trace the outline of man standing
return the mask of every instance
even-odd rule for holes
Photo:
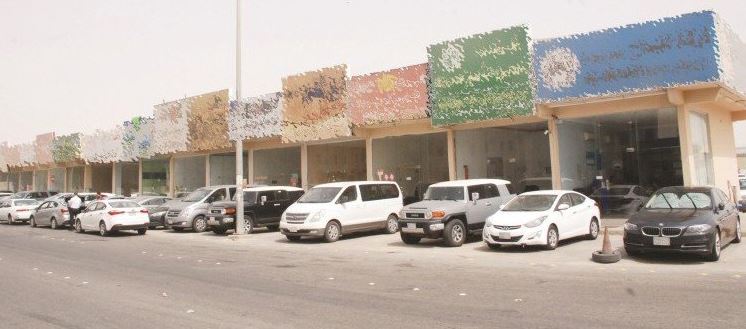
[[[82,201],[77,192],[76,191],[72,197],[71,197],[67,203],[69,215],[69,223],[71,228],[74,228],[75,222],[76,217],[82,205]]]

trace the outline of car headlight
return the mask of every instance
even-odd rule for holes
[[[639,230],[639,229],[638,225],[630,223],[629,224],[628,222],[624,224],[624,229],[627,231],[635,231]]]
[[[546,215],[541,217],[540,217],[533,220],[524,224],[525,227],[530,228],[536,227],[540,225],[546,220],[547,216]]]
[[[309,217],[308,222],[312,223],[317,222],[321,220],[325,213],[325,210],[320,210]]]
[[[221,214],[226,215],[234,215],[236,212],[236,208],[225,208],[221,210]]]
[[[446,212],[442,210],[434,210],[429,213],[430,214],[429,218],[435,220],[443,219],[446,215]]]
[[[286,222],[286,214],[284,211],[281,216],[280,221],[281,223]]]
[[[699,225],[695,225],[689,226],[686,230],[685,235],[689,235],[702,234],[708,232],[712,227],[711,225],[707,224],[697,224]]]

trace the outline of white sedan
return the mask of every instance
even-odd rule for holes
[[[32,199],[8,199],[0,201],[0,220],[4,220],[8,224],[14,224],[17,222],[28,222],[35,209],[39,205],[39,201]]]
[[[595,239],[598,235],[600,226],[600,211],[594,200],[573,191],[551,190],[553,191],[537,191],[524,193],[514,198],[504,206],[496,213],[487,218],[483,232],[483,240],[490,248],[494,249],[504,245],[541,245],[551,250],[556,248],[560,240],[581,236],[586,236],[591,239]]]
[[[141,235],[145,234],[150,223],[149,215],[147,210],[135,202],[127,200],[104,200],[91,202],[77,217],[75,224],[75,228],[76,232],[81,233],[87,230],[97,230],[101,236],[105,236],[112,232],[123,230],[135,230]]]

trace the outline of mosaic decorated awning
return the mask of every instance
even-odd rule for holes
[[[718,47],[718,58],[720,62],[721,80],[724,84],[745,96],[746,96],[746,45],[733,31],[717,14],[709,13],[716,16],[717,45]]]
[[[716,36],[713,12],[700,12],[633,25],[535,42],[534,47],[534,69],[537,80],[537,97],[540,102],[553,102],[577,98],[630,93],[718,80],[719,75]]]
[[[272,137],[277,137],[281,135],[282,121],[283,101],[281,92],[277,92],[254,97],[248,97],[239,102],[232,101],[228,117],[228,133],[229,137],[232,141]]]
[[[351,135],[350,123],[345,111],[347,94],[346,81],[346,65],[341,65],[287,77],[282,79],[283,91],[283,108],[282,138],[283,142],[297,142],[327,139]]]
[[[36,163],[36,151],[34,145],[30,143],[19,144],[18,147],[19,157],[20,161],[20,165],[32,165]]]
[[[0,172],[7,172],[10,165],[9,161],[10,147],[9,147],[7,142],[0,142]]]
[[[533,96],[531,80],[531,59],[529,55],[529,40],[526,27],[518,26],[445,42],[427,47],[430,67],[430,97],[433,125],[439,126],[486,120],[533,115]]]
[[[58,136],[54,140],[51,146],[51,151],[54,162],[61,163],[73,161],[81,159],[80,154],[80,135],[76,133],[74,134]]]
[[[129,121],[124,121],[123,126],[122,144],[123,152],[123,159],[135,161],[141,158],[149,158],[153,155],[152,150],[154,119],[146,117],[139,116],[133,118]]]
[[[187,146],[189,135],[188,117],[190,109],[191,97],[180,100],[157,105],[154,106],[153,138],[152,141],[151,152],[155,154],[168,154],[187,151]]]
[[[219,149],[223,148],[230,147],[230,142],[228,138],[228,126],[227,122],[229,102],[229,94],[227,89],[192,97],[189,103],[190,108],[188,112],[189,141],[188,148],[189,151],[199,151]]]
[[[360,126],[394,122],[404,120],[420,119],[429,117],[428,106],[427,73],[429,64],[425,63],[386,71],[352,77],[348,83],[348,114],[352,124]]]
[[[48,164],[53,163],[54,160],[52,156],[52,144],[55,138],[55,134],[53,132],[45,134],[37,135],[34,143],[35,149],[35,155],[37,163],[42,164]]]
[[[97,130],[91,134],[81,134],[80,138],[81,152],[81,158],[88,163],[109,163],[118,162],[123,160],[122,136],[122,127],[116,127],[108,130]]]

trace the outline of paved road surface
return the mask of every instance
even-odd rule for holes
[[[401,243],[396,235],[358,235],[329,245],[312,240],[289,244],[279,233],[262,232],[238,238],[203,234],[151,231],[145,236],[123,233],[110,237],[41,228],[0,225],[0,328],[488,328],[734,328],[743,326],[743,311],[746,304],[746,245],[734,245],[725,249],[720,263],[707,263],[690,257],[649,257],[642,259],[625,259],[613,265],[599,265],[589,261],[590,252],[600,246],[600,241],[573,240],[554,251],[514,249],[491,251],[477,241],[458,248],[444,248],[434,241],[411,247]],[[618,247],[621,237],[613,235],[613,243]]]

